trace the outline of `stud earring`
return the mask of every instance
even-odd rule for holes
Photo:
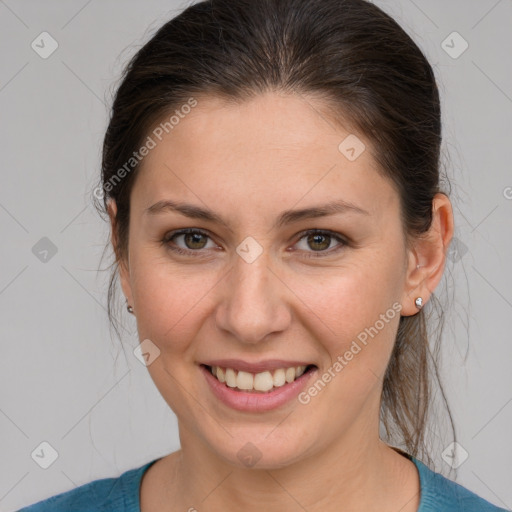
[[[423,299],[420,297],[419,297],[415,299],[415,305],[420,311],[423,306]]]
[[[134,314],[134,311],[132,306],[127,303],[127,310],[130,314]]]

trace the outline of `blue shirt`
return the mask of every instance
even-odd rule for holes
[[[125,472],[117,478],[108,478],[96,480],[21,509],[17,512],[140,512],[139,497],[140,482],[145,471],[159,459],[156,459],[138,468],[132,469]],[[507,512],[506,510],[493,505],[462,486],[433,471],[420,461],[407,454],[407,458],[413,461],[419,471],[421,491],[420,504],[417,512]]]

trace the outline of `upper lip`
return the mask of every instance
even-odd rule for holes
[[[287,360],[282,360],[274,359],[255,362],[249,362],[239,359],[218,359],[206,361],[200,363],[209,366],[214,366],[244,371],[250,373],[258,373],[266,371],[270,371],[283,368],[312,365],[314,363],[294,360],[293,361]]]

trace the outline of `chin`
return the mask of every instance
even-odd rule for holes
[[[259,429],[258,433],[253,431],[252,434],[236,435],[226,442],[210,444],[210,449],[229,464],[241,469],[255,469],[272,470],[290,466],[307,455],[305,447],[304,436],[297,436],[296,440],[291,435],[285,436],[282,431],[279,436],[272,437],[276,432],[271,433],[274,427]]]

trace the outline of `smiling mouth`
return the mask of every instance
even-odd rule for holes
[[[231,368],[225,368],[218,366],[213,366],[203,365],[219,382],[236,391],[252,392],[257,393],[269,393],[285,385],[293,382],[304,374],[316,369],[316,365],[310,364],[311,365],[284,368],[280,368],[270,371],[265,371],[258,373],[252,373],[238,370]]]

